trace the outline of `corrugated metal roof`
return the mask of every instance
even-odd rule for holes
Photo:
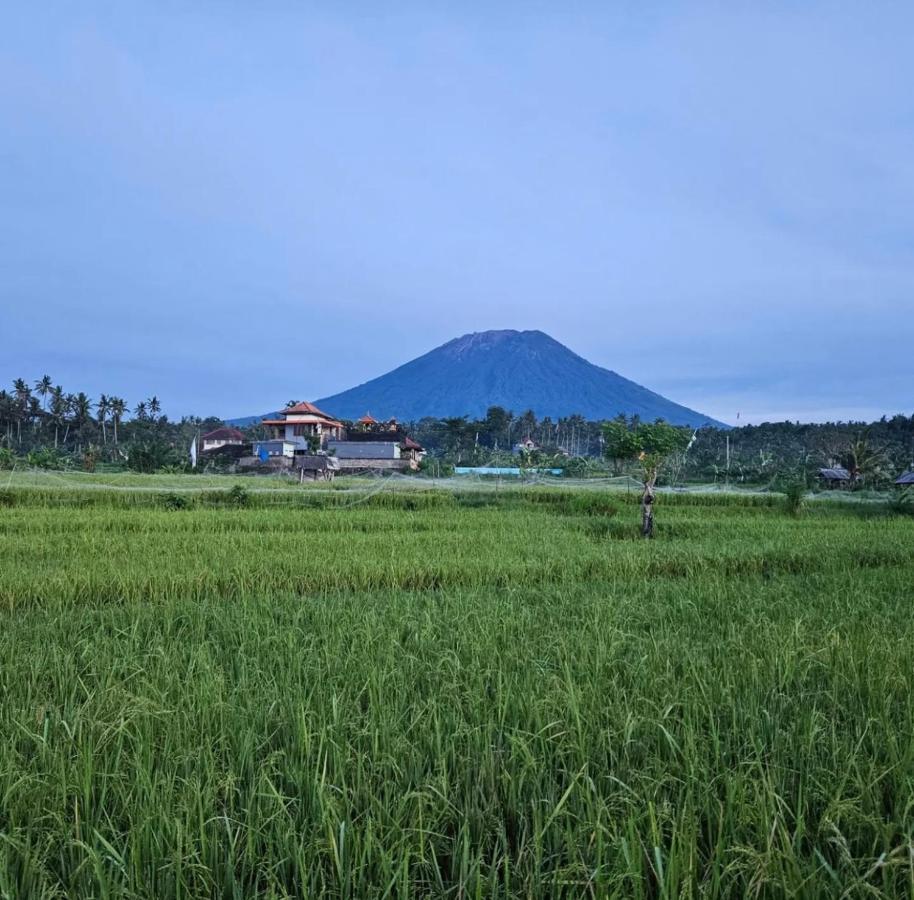
[[[341,459],[396,459],[400,457],[400,442],[383,442],[329,441],[327,445],[329,451],[334,451],[337,457]]]
[[[914,470],[903,473],[895,482],[895,484],[900,485],[914,485]]]
[[[823,468],[818,471],[821,477],[827,480],[844,481],[849,481],[851,478],[851,474],[846,468],[840,467],[835,467],[831,468]]]

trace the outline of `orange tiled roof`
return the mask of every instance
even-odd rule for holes
[[[329,420],[331,417],[311,403],[306,401],[302,401],[294,405],[283,410],[283,414],[312,414]]]

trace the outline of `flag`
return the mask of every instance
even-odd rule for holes
[[[197,464],[197,456],[196,437],[194,437],[190,446],[190,459],[191,465],[194,469]]]

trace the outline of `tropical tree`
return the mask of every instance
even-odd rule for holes
[[[161,403],[155,394],[147,401],[147,407],[150,415],[153,419],[157,418],[161,411]]]
[[[91,414],[93,403],[91,399],[84,392],[80,392],[73,398],[72,405],[72,410],[80,446],[82,445],[83,432],[86,424],[92,421]]]
[[[885,450],[871,441],[868,429],[854,435],[845,453],[844,460],[851,477],[852,483],[863,485],[871,484],[885,477],[885,472],[888,462]]]
[[[687,448],[690,442],[689,431],[659,420],[652,424],[641,423],[627,424],[617,419],[604,424],[605,455],[611,459],[620,460],[637,460],[640,466],[643,486],[641,537],[650,538],[654,537],[654,507],[656,482],[662,470],[672,455]]]
[[[461,450],[466,434],[468,423],[465,416],[459,417],[451,417],[442,419],[441,424],[443,428],[447,450],[455,455],[455,459],[459,462],[460,458]]]
[[[12,427],[16,417],[15,411],[16,407],[16,403],[15,399],[10,393],[5,390],[0,390],[0,421],[5,426],[7,444],[12,442]]]
[[[112,419],[114,443],[116,447],[118,443],[118,426],[127,410],[125,399],[115,396],[108,397],[108,407],[111,413]]]
[[[64,410],[64,421],[65,427],[63,441],[65,446],[68,439],[70,429],[75,419],[76,396],[68,392],[63,398]]]
[[[23,378],[16,378],[13,384],[13,389],[16,403],[15,409],[17,432],[17,442],[21,444],[21,430],[22,422],[28,418],[30,406],[31,394],[31,390]]]
[[[102,430],[103,444],[107,445],[106,428],[106,422],[107,416],[110,410],[110,400],[106,394],[101,394],[96,405],[96,418]]]
[[[56,385],[50,391],[50,401],[49,405],[51,421],[54,427],[54,444],[55,450],[58,446],[59,427],[63,424],[67,410],[66,398],[62,386]]]
[[[35,382],[35,391],[41,397],[44,402],[45,411],[47,411],[47,398],[53,388],[53,382],[49,375],[45,374],[43,377]]]

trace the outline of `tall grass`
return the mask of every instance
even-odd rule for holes
[[[439,492],[352,497],[304,492],[280,503],[253,493],[245,507],[200,494],[188,506],[169,506],[151,491],[68,505],[32,489],[0,510],[0,897],[487,897],[910,896],[914,890],[914,694],[914,627],[911,620],[913,519],[810,507],[800,520],[767,502],[660,500],[658,541],[637,541],[637,510],[620,495],[535,491],[459,496]]]

